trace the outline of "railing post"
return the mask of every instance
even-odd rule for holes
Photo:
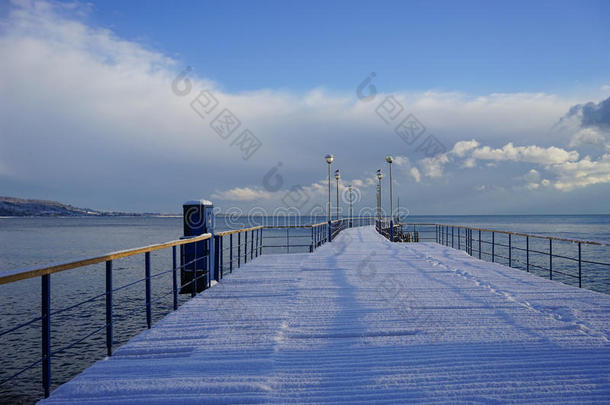
[[[460,228],[458,227],[457,231],[458,235],[457,234],[458,238],[458,250],[461,250],[460,234]]]
[[[481,251],[482,246],[481,237],[481,231],[479,228],[478,233],[478,258],[481,259],[482,252]]]
[[[254,238],[255,240],[254,234],[255,230],[252,230],[251,233],[250,254],[250,260],[252,261],[254,257]]]
[[[258,257],[259,253],[259,234],[260,228],[258,229],[256,229],[256,248],[255,257]]]
[[[108,260],[106,263],[106,292],[105,296],[106,302],[106,338],[107,356],[112,356],[113,336],[113,325],[112,302],[113,297],[112,280],[112,261]],[[174,276],[175,278],[175,271]]]
[[[312,225],[311,232],[311,240],[310,249],[310,253],[312,253],[315,248],[314,231],[314,229]]]
[[[220,269],[219,265],[220,265],[219,255],[220,251],[219,247],[220,243],[220,236],[216,235],[212,235],[214,236],[209,240],[213,239],[213,243],[209,242],[214,246],[212,246],[213,254],[210,254],[210,257],[213,257],[212,266],[210,266],[213,270],[213,276],[215,281],[220,282]]]
[[[151,328],[152,320],[151,294],[151,280],[150,259],[150,252],[145,252],[145,283],[146,289],[145,293],[146,307],[146,316],[147,326],[149,330]],[[195,286],[197,284],[195,281]]]
[[[230,237],[229,241],[230,247],[229,261],[230,267],[230,273],[232,273],[233,267],[233,235],[232,233],[228,236]]]
[[[394,232],[393,219],[391,219],[390,222],[390,241],[393,242],[394,242]]]
[[[264,246],[264,244],[263,229],[265,228],[261,228],[260,231],[260,253],[262,256],[262,250]]]
[[[174,310],[177,310],[178,306],[178,296],[177,273],[177,252],[176,246],[172,246],[172,260],[173,270],[172,274],[173,290],[173,306]]]
[[[330,219],[328,222],[327,228],[328,226],[328,242],[331,242],[332,240],[332,233],[331,235],[332,225]]]
[[[41,277],[41,303],[42,337],[42,381],[44,392],[44,397],[48,398],[50,393],[51,377],[51,343],[50,320],[50,307],[51,303],[50,296],[50,275],[46,274]]]
[[[246,265],[247,261],[248,255],[247,249],[248,251],[248,235],[247,231],[245,232],[244,233],[244,262]]]
[[[241,232],[238,232],[237,235],[238,235],[237,250],[237,266],[239,269],[241,262]]]
[[[453,233],[455,232],[452,232],[456,230],[455,229],[452,225],[451,230],[451,248],[453,248]]]
[[[554,279],[553,278],[552,265],[552,256],[553,258],[552,249],[552,239],[549,239],[549,272],[550,280]]]
[[[581,242],[579,242],[578,245],[578,269],[579,277],[578,275],[579,283],[579,288],[582,288],[582,269],[581,250]]]
[[[492,262],[495,262],[495,232],[492,232],[492,255],[491,253]]]
[[[529,266],[530,268],[529,257],[529,236],[526,236],[526,271],[528,272],[530,271]]]
[[[509,267],[512,267],[512,235],[510,234],[508,235],[509,241],[508,239],[509,249]]]
[[[223,249],[224,241],[224,235],[219,237],[219,246],[217,246],[217,248],[219,252],[219,261],[220,279],[224,278],[224,247]]]
[[[286,230],[286,243],[287,253],[289,253],[289,229],[291,229],[287,227]]]

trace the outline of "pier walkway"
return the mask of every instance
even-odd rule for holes
[[[389,243],[370,226],[342,231],[335,240],[310,254],[264,255],[250,262],[122,346],[110,358],[100,361],[57,390],[42,404],[128,403],[132,404],[273,403],[466,402],[571,403],[610,402],[610,296],[561,284],[515,269],[475,259],[463,252],[432,243]]]

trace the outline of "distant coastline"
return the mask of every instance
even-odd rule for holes
[[[0,196],[0,217],[4,218],[9,217],[108,217],[122,217],[146,216],[169,217],[178,216],[173,214],[149,213],[137,213],[114,211],[107,211],[76,207],[71,205],[49,200],[24,199],[13,197],[6,197]]]

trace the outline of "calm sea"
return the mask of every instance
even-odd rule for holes
[[[0,271],[24,268],[98,255],[114,251],[177,239],[182,233],[182,219],[166,217],[74,217],[70,218],[0,218]],[[407,218],[408,222],[444,223],[586,240],[610,241],[610,215],[567,216],[414,216]],[[60,310],[104,293],[104,264],[59,273],[52,276],[52,311]],[[105,300],[101,297],[79,307],[54,314],[52,318],[52,348],[57,350],[94,331],[105,324]],[[40,315],[40,279],[31,279],[0,286],[0,332]],[[40,321],[29,326],[0,337],[0,381],[40,358]],[[115,344],[120,345],[146,327],[143,282],[114,293]],[[105,334],[102,330],[73,347],[52,357],[53,387],[66,381],[95,361],[105,356]],[[22,374],[10,383],[0,386],[0,404],[31,403],[42,397],[40,365]],[[154,304],[153,322],[158,320],[170,311],[172,306],[171,275],[167,274],[153,279],[152,286]],[[114,262],[114,286],[118,287],[140,279],[144,274],[144,256],[140,255]],[[244,218],[231,218],[217,217],[216,230],[232,229],[255,225],[263,221],[267,224],[284,224],[267,218],[250,221]],[[609,272],[607,268],[591,268],[585,287],[610,292],[605,286]],[[171,269],[171,249],[151,253],[152,274]],[[607,249],[591,250],[589,257],[606,262],[610,261]],[[265,231],[265,245],[282,238],[282,232]],[[308,244],[309,234],[304,231],[300,237],[304,245]],[[180,296],[180,302],[186,301],[188,296]],[[309,217],[301,223],[312,223]],[[541,254],[540,261],[547,260]]]

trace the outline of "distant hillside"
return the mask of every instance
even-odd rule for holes
[[[54,201],[27,199],[22,199],[11,197],[0,197],[0,216],[123,216],[127,215],[130,216],[153,215],[154,214],[138,214],[119,212],[113,212],[101,211],[90,209],[80,208]]]

